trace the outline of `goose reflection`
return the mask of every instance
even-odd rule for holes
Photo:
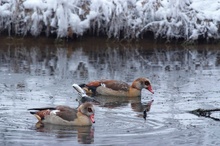
[[[37,132],[51,133],[55,134],[58,139],[75,138],[76,136],[78,143],[83,144],[90,144],[94,143],[94,127],[90,126],[67,126],[59,125],[47,124],[43,124],[38,122],[35,126]]]
[[[95,97],[96,100],[99,101],[101,107],[111,108],[111,109],[119,107],[124,107],[129,105],[129,104],[131,105],[131,109],[135,112],[136,112],[138,117],[142,117],[146,120],[147,112],[149,112],[151,108],[151,106],[154,100],[151,100],[147,102],[143,102],[141,101],[141,97],[122,97],[108,96],[102,96],[100,95]]]

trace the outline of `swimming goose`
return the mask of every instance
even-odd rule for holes
[[[154,92],[153,90],[150,82],[149,79],[145,78],[136,78],[138,79],[134,80],[132,84],[130,85],[125,82],[116,80],[103,80],[93,81],[86,84],[82,84],[78,86],[82,87],[86,92],[86,94],[91,95],[92,93],[93,97],[95,95],[99,95],[118,96],[128,96],[130,97],[141,96],[141,90],[144,88],[148,90],[152,93],[154,94]]]
[[[95,111],[93,104],[89,102],[85,102],[78,107],[78,109],[67,107],[69,106],[58,106],[54,108],[35,108],[29,109],[27,110],[32,110],[30,113],[34,115],[38,120],[38,122],[45,123],[55,124],[60,125],[66,125],[85,126],[89,126],[93,124],[91,123],[95,123],[94,117]],[[34,110],[36,111],[33,111]]]

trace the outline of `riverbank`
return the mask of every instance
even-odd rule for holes
[[[8,1],[4,0],[0,2],[0,25],[1,33],[5,33],[9,36],[25,36],[30,35],[34,37],[42,35],[47,36],[55,36],[55,38],[69,38],[71,39],[86,36],[84,35],[100,36],[104,36],[109,39],[122,40],[130,40],[148,38],[158,40],[165,39],[167,42],[179,40],[189,43],[193,43],[199,40],[207,42],[215,40],[219,40],[220,36],[219,29],[220,19],[220,15],[219,11],[220,3],[214,0],[199,1],[197,0],[148,0],[150,1],[140,0],[135,1],[131,0],[126,1],[122,0],[89,0],[91,1],[85,0],[81,1],[73,0],[68,1],[64,0],[57,1],[47,0],[42,1],[40,0]]]

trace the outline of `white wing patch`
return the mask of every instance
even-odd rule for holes
[[[55,115],[56,115],[57,112],[60,112],[60,110],[53,110],[49,113]]]
[[[101,86],[105,87],[107,86],[103,83],[101,83]]]

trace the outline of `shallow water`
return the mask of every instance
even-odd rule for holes
[[[205,45],[189,47],[185,47],[176,45],[159,45],[153,42],[121,43],[108,41],[103,39],[86,39],[71,43],[56,44],[52,41],[42,40],[17,40],[19,41],[3,40],[1,37],[0,52],[0,140],[1,145],[58,145],[75,145],[82,144],[105,145],[196,145],[220,145],[220,141],[219,122],[214,120],[202,117],[198,117],[187,112],[199,108],[219,108],[220,104],[219,100],[220,94],[220,54],[218,45]],[[37,119],[26,110],[29,108],[62,105],[77,107],[78,103],[76,102],[77,94],[71,86],[74,83],[82,83],[93,80],[100,79],[114,79],[121,80],[131,83],[134,79],[139,77],[147,77],[151,80],[155,95],[143,89],[141,98],[126,98],[104,97],[97,97],[101,104],[95,105],[96,113],[95,119],[96,123],[90,127],[70,127],[51,125],[45,125],[45,127],[37,128],[36,125]],[[151,99],[155,99],[146,120],[143,119],[143,108]],[[212,115],[219,116],[219,112]]]

